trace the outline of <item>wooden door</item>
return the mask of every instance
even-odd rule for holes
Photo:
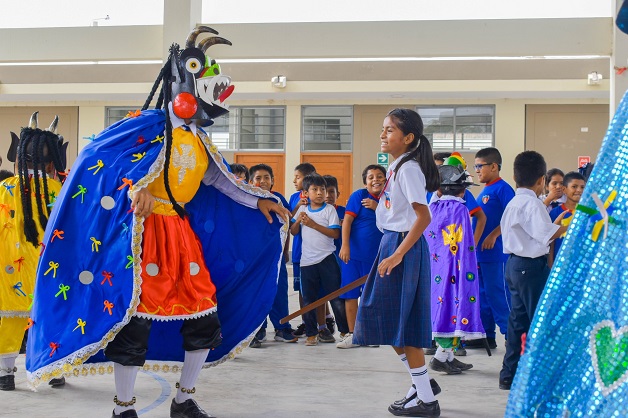
[[[285,154],[281,153],[234,153],[234,163],[243,164],[249,168],[258,164],[266,164],[272,168],[274,177],[274,185],[273,190],[278,192],[285,196],[284,185],[285,187]]]
[[[352,161],[353,157],[351,153],[305,153],[301,155],[301,162],[307,162],[313,164],[318,174],[325,175],[331,175],[337,178],[339,187],[340,196],[337,202],[338,205],[346,206],[347,201],[353,190],[352,181],[353,165]]]
[[[609,123],[609,112],[608,105],[526,105],[526,124],[525,139],[526,150],[534,150],[542,154],[546,160],[548,169],[555,167],[559,168],[565,173],[578,169],[579,156],[589,156],[594,163]]]

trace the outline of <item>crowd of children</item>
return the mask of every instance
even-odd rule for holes
[[[435,355],[428,364],[431,370],[448,374],[459,374],[474,367],[453,357],[467,354],[465,348],[484,347],[496,349],[496,328],[506,337],[506,349],[499,381],[500,389],[510,389],[524,342],[521,338],[528,330],[553,262],[560,254],[560,245],[586,184],[586,176],[574,170],[565,174],[558,168],[547,169],[544,157],[533,151],[524,151],[513,160],[516,191],[501,177],[502,157],[497,148],[484,148],[475,154],[474,169],[476,180],[485,186],[475,198],[469,189],[475,183],[465,161],[459,153],[432,154],[419,115],[409,109],[395,109],[386,117],[381,137],[383,151],[391,154],[396,160],[388,170],[380,165],[367,165],[361,174],[364,187],[351,192],[346,207],[336,204],[341,192],[336,177],[319,174],[311,163],[302,163],[294,168],[295,191],[288,200],[274,190],[275,180],[272,168],[264,163],[248,168],[240,163],[229,166],[239,181],[248,183],[274,194],[291,213],[290,234],[286,240],[274,302],[268,315],[274,327],[274,341],[294,343],[304,336],[306,346],[336,342],[335,331],[339,332],[338,348],[346,349],[369,345],[392,345],[411,375],[412,385],[404,398],[391,404],[388,411],[398,416],[440,416],[440,407],[434,396],[441,390],[437,383],[428,377],[424,353]],[[301,324],[295,329],[279,321],[288,315],[288,276],[287,265],[290,260],[293,270],[293,290],[299,292],[299,305],[303,307],[367,275],[366,285],[357,286],[315,309],[303,314]],[[267,338],[265,320],[249,346],[258,349]]]

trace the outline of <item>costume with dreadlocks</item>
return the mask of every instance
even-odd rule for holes
[[[208,37],[195,46],[199,33],[216,31],[203,25],[190,34],[183,52],[175,44],[143,109],[108,128],[81,152],[60,194],[47,231],[32,316],[33,325],[28,343],[27,369],[34,385],[51,376],[91,374],[115,371],[117,395],[114,416],[135,416],[133,388],[137,368],[178,372],[185,361],[179,389],[171,407],[171,416],[207,417],[190,397],[200,368],[221,363],[244,348],[266,316],[274,299],[286,229],[277,218],[270,224],[258,207],[288,214],[272,194],[236,180],[201,126],[209,126],[213,119],[229,111],[223,101],[234,91],[229,77],[222,75],[216,62],[204,56],[206,48],[217,43],[231,44],[221,37]],[[140,217],[143,195],[154,196],[154,210],[148,217]],[[163,85],[155,110],[146,110],[161,80]],[[240,253],[240,242],[247,242],[247,254]],[[114,366],[104,364],[84,365],[88,360],[92,363],[114,362]],[[63,239],[55,239],[54,231],[63,231]],[[133,198],[135,213],[129,208],[129,198]]]
[[[0,183],[0,390],[13,390],[15,386],[14,381],[15,361],[20,349],[30,314],[35,278],[35,272],[39,259],[42,239],[51,207],[62,186],[57,175],[65,168],[65,148],[62,144],[63,140],[56,134],[57,117],[48,130],[37,129],[37,111],[31,118],[30,127],[23,128],[19,138],[12,132],[12,143],[8,155],[9,162],[17,162],[18,175],[6,179]]]

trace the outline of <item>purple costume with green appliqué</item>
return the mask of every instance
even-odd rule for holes
[[[429,245],[431,258],[431,290],[432,330],[434,338],[449,338],[460,337],[468,340],[484,338],[485,335],[480,316],[479,289],[474,241],[469,212],[462,199],[444,195],[441,199],[430,205],[432,220],[424,234]]]

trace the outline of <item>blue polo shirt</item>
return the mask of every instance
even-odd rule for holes
[[[508,256],[503,253],[502,239],[501,235],[497,238],[494,246],[491,250],[481,250],[482,244],[487,235],[500,225],[501,218],[506,207],[515,194],[514,190],[507,182],[500,178],[486,184],[484,188],[480,193],[476,201],[478,205],[484,212],[486,216],[486,224],[478,245],[478,250],[476,253],[478,262],[505,262]],[[473,228],[475,229],[477,222],[476,218],[473,218]]]
[[[299,233],[293,237],[292,250],[292,254],[291,261],[294,263],[300,263],[301,256],[302,250],[302,238],[300,230]],[[291,195],[289,202],[289,208],[291,212],[295,209],[297,205],[301,198],[301,191],[298,191]]]
[[[352,193],[348,201],[345,214],[347,216],[352,216],[354,219],[351,225],[350,242],[350,258],[353,260],[373,263],[377,255],[380,242],[383,235],[377,227],[375,210],[370,209],[363,207],[361,203],[363,199],[371,199],[379,203],[379,198],[374,196],[368,192],[366,188],[362,188]]]
[[[342,222],[345,216],[346,209],[344,206],[338,205],[334,205],[335,208],[337,212],[338,217],[340,221],[340,225],[342,225]],[[335,253],[338,257],[339,255],[340,249],[342,245],[342,232],[339,238],[334,240],[335,247],[336,247]]]
[[[565,215],[563,219],[567,219],[572,216],[573,212],[568,209],[563,203],[556,207],[550,211],[550,217],[553,223],[559,215],[565,211],[570,211]],[[562,243],[564,238],[560,237],[554,240],[554,250],[553,254],[555,260]]]
[[[274,191],[271,191],[271,194],[272,193],[279,198],[282,204],[286,209],[290,210],[290,206],[283,195],[278,192]],[[283,263],[287,260],[283,260],[282,263]],[[289,241],[288,242],[289,244]]]

